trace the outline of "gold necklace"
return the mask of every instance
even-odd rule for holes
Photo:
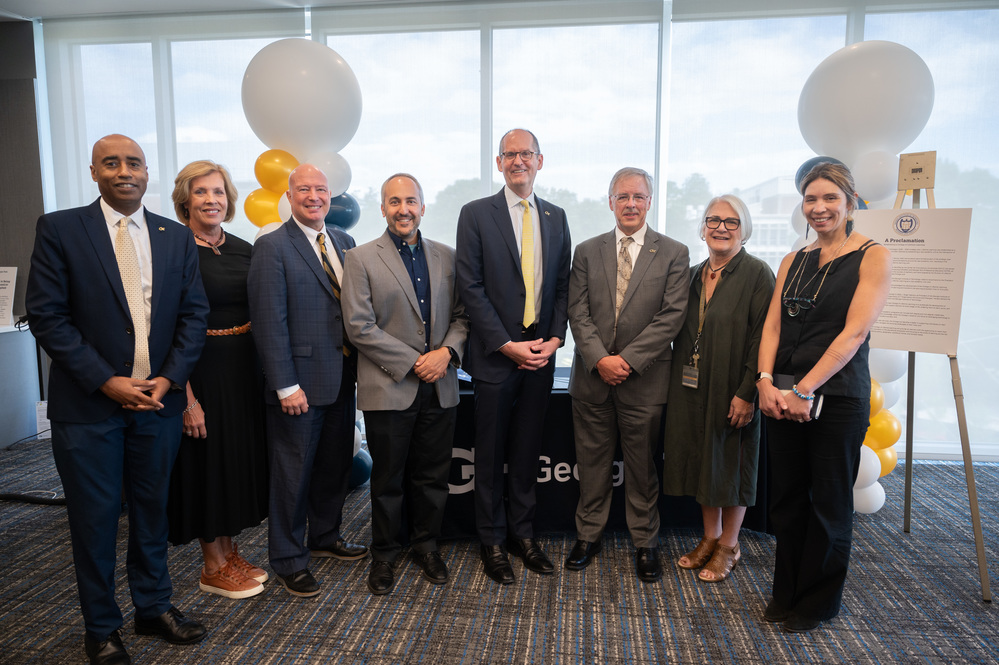
[[[801,311],[810,309],[816,306],[817,297],[824,283],[832,264],[839,255],[839,253],[848,241],[850,236],[849,232],[845,239],[836,249],[834,255],[827,263],[824,272],[819,267],[809,280],[802,285],[799,280],[806,259],[803,255],[795,274],[782,295],[782,305],[786,308],[789,316],[796,317]],[[799,297],[799,293],[805,290],[812,283],[819,272],[823,272],[823,276],[815,292],[811,298]],[[791,286],[797,279],[798,285],[792,298],[787,296]],[[818,251],[821,259],[821,246]]]

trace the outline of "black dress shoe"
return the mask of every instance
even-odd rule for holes
[[[437,584],[445,584],[448,580],[448,570],[438,551],[434,550],[420,555],[415,555],[415,558],[422,568],[424,577],[432,583]]]
[[[771,600],[765,609],[763,617],[765,622],[774,623],[781,623],[787,620],[790,611],[784,609],[773,600]]]
[[[157,617],[149,619],[135,618],[135,630],[138,635],[157,636],[173,644],[189,644],[201,641],[207,634],[205,627],[198,621],[186,617],[176,607],[170,607],[167,611]]]
[[[510,552],[516,556],[521,558],[526,568],[540,574],[551,574],[554,570],[554,566],[537,543],[532,537],[527,539],[510,539],[509,544]]]
[[[602,547],[601,541],[592,543],[582,540],[577,540],[570,552],[568,557],[565,562],[565,568],[572,570],[583,570],[591,563],[594,556],[601,551]]]
[[[501,545],[489,546],[481,545],[481,556],[486,574],[492,579],[500,584],[511,584],[515,579],[512,568],[506,554]]]
[[[390,592],[394,585],[394,575],[391,563],[387,561],[377,560],[372,562],[368,578],[367,585],[372,594],[377,595],[384,595]]]
[[[815,629],[820,625],[821,621],[817,619],[808,618],[793,614],[789,614],[783,624],[784,631],[794,633],[805,633]]]
[[[342,560],[357,560],[365,558],[368,552],[368,548],[362,545],[345,542],[341,537],[330,546],[311,549],[311,556],[318,558],[334,558]]]
[[[130,665],[131,661],[129,656],[123,645],[119,629],[115,630],[102,641],[97,640],[87,633],[84,640],[85,651],[91,665]]]
[[[658,555],[657,548],[638,548],[636,554],[636,571],[640,580],[644,582],[653,582],[659,580],[662,574],[662,570]]]
[[[320,594],[320,586],[307,568],[288,575],[283,575],[277,574],[277,577],[280,582],[291,595],[302,597],[312,597]]]

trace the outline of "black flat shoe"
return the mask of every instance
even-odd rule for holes
[[[177,608],[172,607],[159,616],[149,619],[135,618],[135,630],[138,635],[156,636],[174,644],[191,644],[201,641],[207,634],[205,627],[198,621],[186,617]]]
[[[654,582],[660,579],[662,574],[662,570],[658,555],[657,548],[637,548],[636,557],[636,569],[637,575],[642,582]]]
[[[286,576],[278,574],[276,575],[279,581],[291,595],[302,597],[312,597],[320,594],[320,586],[308,569],[304,569]]]
[[[821,624],[821,620],[803,617],[794,614],[790,614],[783,623],[783,628],[786,632],[797,633],[806,633],[812,631]]]
[[[602,547],[601,541],[592,543],[582,540],[577,540],[570,552],[568,557],[565,562],[565,568],[577,571],[585,569],[592,561],[595,555],[601,551]]]
[[[511,539],[508,544],[511,554],[521,558],[526,568],[540,574],[551,574],[554,570],[554,566],[534,539]]]
[[[394,573],[391,564],[387,561],[378,560],[372,562],[368,578],[367,585],[372,594],[377,595],[384,595],[389,593],[394,586]]]
[[[96,640],[86,633],[84,640],[85,651],[91,665],[130,665],[131,660],[123,645],[120,630],[115,630],[102,641]]]
[[[492,579],[500,584],[511,584],[515,579],[512,568],[506,554],[501,545],[489,546],[481,545],[481,556],[483,563],[485,573]]]
[[[357,560],[365,558],[368,553],[368,548],[362,545],[350,543],[341,538],[328,547],[320,547],[310,550],[311,556],[318,558],[334,558],[342,560]]]
[[[769,623],[782,623],[787,620],[790,612],[782,608],[773,600],[771,600],[764,611],[763,620]]]
[[[437,584],[445,584],[448,580],[448,570],[438,551],[434,550],[423,554],[415,556],[416,561],[420,564],[425,578],[432,583]]]

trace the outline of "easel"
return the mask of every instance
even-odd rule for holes
[[[948,354],[963,457],[982,594],[984,602],[991,602],[990,586],[970,445],[961,379],[956,355]],[[936,151],[900,155],[898,193],[893,209],[900,209],[907,193],[911,191],[913,209],[920,209],[920,189],[926,189],[928,208],[936,208],[933,189],[934,183]],[[915,385],[915,352],[909,351],[908,355],[906,441],[905,497],[904,502],[904,533],[910,533],[911,499],[913,464],[914,399]]]

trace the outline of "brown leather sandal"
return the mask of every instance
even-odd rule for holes
[[[740,545],[737,542],[734,547],[730,547],[719,544],[710,560],[698,575],[698,577],[701,581],[710,583],[721,582],[728,578],[741,557]],[[709,579],[703,576],[708,571],[714,574],[714,578]]]
[[[685,569],[696,569],[701,568],[708,562],[718,545],[719,538],[710,539],[703,536],[695,549],[684,555],[690,563],[685,565],[677,561],[678,566]]]

